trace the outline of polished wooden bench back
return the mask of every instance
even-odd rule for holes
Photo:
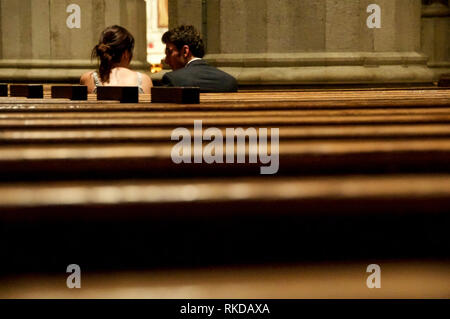
[[[56,271],[74,262],[96,270],[240,264],[293,263],[310,261],[399,259],[446,260],[448,215],[450,208],[450,89],[395,90],[362,90],[312,90],[202,94],[200,105],[150,103],[151,96],[141,96],[139,104],[123,104],[96,100],[91,94],[86,102],[51,98],[46,90],[43,99],[0,97],[0,223],[4,230],[0,241],[7,261],[2,266],[5,272]],[[203,128],[216,127],[224,134],[227,128],[280,128],[279,171],[276,176],[260,176],[260,164],[173,164],[170,151],[176,142],[170,139],[174,128],[184,127],[193,133],[194,120],[202,120]]]

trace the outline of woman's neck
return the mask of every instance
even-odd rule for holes
[[[121,62],[112,66],[112,69],[117,68],[129,68],[129,64],[130,66],[129,62],[127,62],[121,61]]]
[[[125,68],[129,68],[130,62],[131,62],[130,55],[128,53],[124,53],[121,58],[120,62],[118,64],[114,65],[113,64],[113,68],[119,68],[117,67]]]

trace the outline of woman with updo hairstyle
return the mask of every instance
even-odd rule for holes
[[[99,42],[94,48],[92,52],[92,58],[98,57],[99,61],[99,67],[98,72],[94,71],[83,74],[80,80],[81,85],[87,85],[89,93],[96,93],[98,86],[138,86],[141,94],[145,93],[148,94],[153,85],[150,77],[144,74],[130,70],[129,67],[133,56],[133,52],[135,41],[131,33],[121,26],[114,25],[107,28],[101,33]]]

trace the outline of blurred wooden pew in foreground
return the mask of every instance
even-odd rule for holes
[[[278,92],[247,92],[232,94],[202,94],[200,105],[148,103],[150,96],[144,97],[139,104],[121,104],[109,101],[73,101],[45,99],[0,98],[0,247],[4,257],[0,269],[0,297],[125,298],[129,297],[146,298],[409,298],[448,297],[448,214],[450,210],[450,89],[384,90],[311,90]],[[222,132],[229,127],[280,128],[279,173],[273,176],[259,176],[261,163],[225,164],[173,164],[170,151],[176,142],[169,139],[174,128],[185,127],[193,133],[194,120],[202,120],[203,128],[216,127]],[[85,284],[78,293],[65,288],[66,266],[77,262],[82,268]],[[382,268],[382,289],[377,291],[366,288],[366,266],[378,262]]]

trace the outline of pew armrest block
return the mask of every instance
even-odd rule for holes
[[[97,100],[114,100],[119,101],[122,103],[139,103],[139,88],[130,86],[98,86],[97,89]]]
[[[151,97],[152,103],[167,103],[190,104],[200,104],[200,87],[153,87],[151,91]]]
[[[87,100],[88,94],[87,86],[79,85],[70,86],[66,85],[58,85],[56,86],[52,86],[51,90],[51,94],[52,98],[58,98],[74,100]]]

